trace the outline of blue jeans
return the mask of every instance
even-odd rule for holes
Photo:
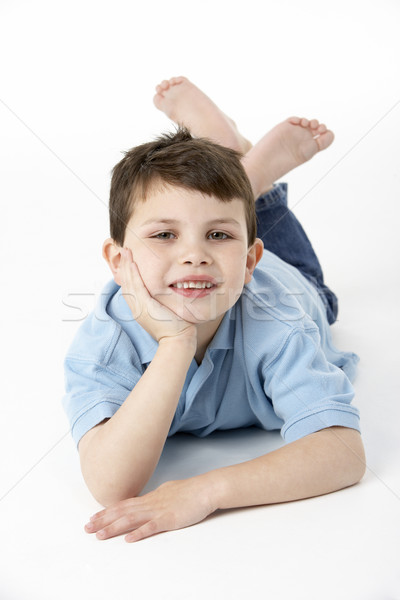
[[[325,284],[321,266],[309,240],[301,225],[287,205],[287,183],[279,183],[271,190],[256,200],[257,236],[263,240],[265,248],[275,254],[283,260],[297,268],[316,288],[325,306],[329,324],[335,323],[338,312],[338,301],[336,296]]]

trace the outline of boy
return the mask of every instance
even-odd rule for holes
[[[175,78],[158,85],[154,103],[179,125],[189,127],[195,139],[184,129],[133,149],[114,167],[110,196],[110,238],[104,242],[103,253],[115,278],[105,288],[95,312],[84,322],[65,359],[67,390],[64,403],[79,450],[83,475],[94,497],[107,508],[93,516],[85,529],[103,539],[127,532],[126,541],[136,541],[159,532],[193,525],[218,509],[282,502],[325,494],[359,482],[365,471],[365,457],[359,429],[359,413],[350,403],[354,394],[350,381],[359,357],[334,348],[328,326],[337,319],[337,299],[324,283],[321,268],[309,242],[295,216],[287,209],[285,184],[273,185],[276,179],[330,145],[334,135],[316,121],[292,118],[277,126],[253,147],[239,134],[234,123],[186,78]],[[253,426],[280,430],[288,445],[256,459],[184,480],[167,482],[145,496],[138,496],[157,465],[167,436],[183,430],[203,437],[214,430]],[[255,205],[258,219],[258,232],[266,247],[256,235]]]

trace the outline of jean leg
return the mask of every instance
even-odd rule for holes
[[[278,183],[272,189],[256,200],[257,230],[257,236],[263,240],[265,248],[275,254],[286,262],[296,267],[317,289],[325,306],[329,324],[335,323],[338,312],[338,301],[336,296],[325,284],[321,265],[304,230],[299,222],[287,205],[287,183]]]

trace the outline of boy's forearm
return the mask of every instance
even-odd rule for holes
[[[360,434],[356,430],[342,427],[331,427],[307,436],[260,457],[243,463],[209,472],[204,475],[204,493],[209,496],[209,501],[214,510],[284,502],[326,494],[349,486],[359,481],[365,473],[365,454]]]
[[[155,356],[146,371],[122,405],[112,418],[101,426],[88,444],[84,452],[80,451],[82,472],[90,491],[101,504],[106,505],[138,494],[151,476],[158,462],[173,419],[187,372],[194,354],[191,346],[180,341],[176,343],[168,341],[160,343]]]

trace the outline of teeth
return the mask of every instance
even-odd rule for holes
[[[176,283],[173,287],[177,287],[179,289],[183,289],[181,288],[188,289],[186,288],[199,289],[210,288],[214,285],[210,282],[202,282],[184,281],[186,282],[180,282]]]

